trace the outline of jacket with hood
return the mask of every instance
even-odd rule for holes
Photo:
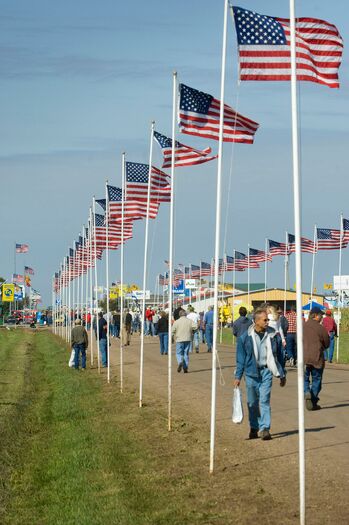
[[[241,380],[244,373],[248,376],[253,377],[259,377],[259,372],[257,364],[258,352],[256,341],[257,336],[254,330],[254,325],[251,325],[248,329],[242,336],[238,338],[236,360],[237,364],[235,374],[235,378]],[[275,377],[283,378],[286,374],[285,370],[282,364],[283,360],[281,338],[279,334],[275,330],[270,327],[266,327],[267,337],[266,341],[267,355],[267,367]]]
[[[240,316],[233,324],[233,334],[235,337],[239,337],[248,330],[249,326],[253,323],[250,319],[245,316]]]

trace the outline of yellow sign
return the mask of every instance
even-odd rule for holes
[[[2,301],[5,302],[13,302],[14,300],[14,293],[15,289],[14,288],[14,284],[3,284],[2,287]]]
[[[324,283],[323,289],[324,288],[326,290],[331,290],[333,289],[333,285],[330,283]]]

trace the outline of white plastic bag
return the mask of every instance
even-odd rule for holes
[[[73,348],[70,356],[69,362],[68,364],[70,368],[74,367],[75,361],[75,351]]]
[[[242,400],[241,391],[239,387],[235,387],[237,388],[234,388],[233,397],[233,402],[232,419],[233,423],[239,424],[242,423],[243,419],[243,411]]]

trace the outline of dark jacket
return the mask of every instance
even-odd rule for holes
[[[84,344],[85,348],[89,347],[88,346],[88,335],[85,328],[81,325],[77,325],[72,329],[71,334],[71,345],[73,346],[76,344]]]
[[[158,334],[160,333],[164,333],[168,332],[168,317],[160,317],[160,318],[157,325],[157,330]]]
[[[174,310],[173,315],[174,320],[180,319],[179,318],[179,313],[181,309],[182,311],[182,307],[180,307],[182,306],[178,307]]]
[[[288,330],[289,324],[287,318],[283,315],[280,316],[280,321],[281,327],[285,337],[286,337]]]
[[[324,367],[324,351],[330,346],[330,339],[326,329],[316,320],[310,319],[303,324],[303,335],[304,357],[304,365],[311,365],[319,369]]]
[[[240,380],[244,373],[251,377],[259,377],[259,372],[255,355],[254,350],[252,335],[250,335],[254,329],[253,324],[242,336],[238,338],[237,343],[236,365],[235,378]],[[275,365],[278,370],[280,377],[284,377],[286,374],[283,364],[282,345],[280,336],[272,327],[267,327],[266,330],[270,336],[271,342],[271,348],[275,363]]]
[[[248,328],[252,323],[252,321],[245,316],[240,316],[233,324],[232,330],[235,337],[239,337],[244,333],[246,332]]]

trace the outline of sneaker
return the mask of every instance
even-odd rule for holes
[[[188,368],[184,368],[183,372],[184,370],[184,373],[188,373]]]
[[[294,358],[290,358],[289,362],[289,366],[292,367],[294,366]]]
[[[317,411],[321,409],[321,406],[317,404],[316,404],[314,405],[313,406],[312,411]]]
[[[249,439],[257,439],[258,437],[258,430],[253,428],[250,428],[249,437]]]
[[[265,429],[260,432],[260,438],[263,440],[271,440],[272,438],[270,433],[269,430]]]
[[[199,349],[197,347],[196,349],[196,353],[199,353]]]
[[[177,371],[179,374],[181,371],[183,366],[181,362],[178,366]]]
[[[305,401],[306,409],[310,411],[312,411],[314,407],[311,397],[311,393],[309,392],[308,391],[305,395]]]

